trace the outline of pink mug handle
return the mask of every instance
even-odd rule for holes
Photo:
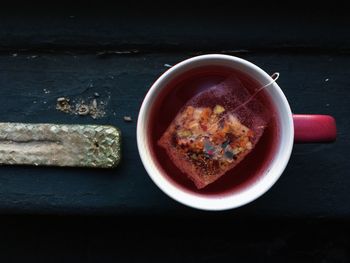
[[[336,140],[336,124],[335,120],[332,116],[326,115],[321,115],[293,114],[294,130],[294,139],[295,143],[307,143],[328,142],[332,142]]]

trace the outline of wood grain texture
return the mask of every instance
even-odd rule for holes
[[[106,171],[74,168],[13,167],[7,166],[0,167],[0,213],[82,214],[150,215],[159,214],[164,215],[199,216],[207,213],[186,208],[167,197],[154,185],[147,175],[140,161],[136,145],[136,122],[138,111],[145,93],[158,76],[167,69],[164,64],[174,64],[197,53],[196,52],[135,54],[131,56],[115,55],[102,58],[93,54],[64,54],[26,53],[17,52],[15,56],[11,53],[3,53],[0,57],[0,121],[97,124],[109,124],[120,128],[123,135],[123,159],[118,168]],[[350,141],[348,135],[350,109],[348,105],[350,91],[349,87],[350,55],[305,54],[301,55],[281,52],[277,53],[255,53],[245,52],[238,55],[249,60],[271,73],[277,71],[281,73],[279,83],[288,98],[294,113],[309,113],[330,114],[336,118],[338,127],[338,139],[334,144],[306,145],[296,145],[288,167],[279,181],[268,193],[250,205],[220,214],[233,217],[276,218],[294,217],[303,218],[350,218],[350,207],[346,205],[350,197],[348,189],[350,164],[348,161]],[[106,103],[106,117],[96,120],[85,116],[69,115],[56,111],[55,106],[57,97],[66,96],[73,98],[92,96],[96,91]],[[123,122],[124,115],[132,116],[133,122]]]
[[[265,1],[260,3],[245,3],[241,1],[233,1],[210,4],[179,1],[170,8],[167,3],[152,2],[129,4],[117,1],[113,4],[108,5],[102,2],[98,4],[90,5],[85,1],[81,4],[70,3],[65,5],[59,1],[50,2],[50,4],[34,5],[30,2],[8,9],[2,6],[0,13],[0,50],[28,50],[35,49],[56,51],[61,50],[71,50],[82,52],[93,50],[113,49],[117,51],[128,51],[135,50],[142,52],[174,51],[179,52],[190,49],[205,51],[242,50],[258,51],[262,49],[272,52],[281,49],[288,49],[312,53],[321,51],[331,53],[348,52],[350,47],[350,21],[348,17],[347,8],[343,8],[340,4],[309,6],[294,0],[292,4],[269,4]]]

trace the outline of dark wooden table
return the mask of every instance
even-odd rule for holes
[[[123,162],[116,170],[71,169],[31,167],[0,167],[0,213],[38,214],[161,214],[199,215],[204,213],[184,207],[168,198],[152,183],[141,164],[136,145],[136,122],[139,108],[145,94],[151,85],[167,68],[165,64],[174,64],[195,55],[209,53],[222,53],[235,55],[251,61],[271,73],[277,71],[281,73],[279,84],[285,93],[294,113],[310,113],[331,114],[336,118],[338,127],[338,141],[333,144],[296,145],[288,167],[279,181],[270,191],[257,201],[245,207],[224,213],[233,216],[256,217],[304,217],[349,218],[350,182],[349,141],[348,135],[350,110],[349,103],[350,48],[349,19],[316,16],[311,22],[306,15],[295,19],[291,17],[281,20],[282,15],[274,19],[250,16],[232,16],[212,14],[213,19],[207,19],[208,11],[195,17],[188,14],[181,15],[171,14],[154,16],[155,12],[141,15],[139,13],[126,15],[121,11],[101,14],[74,12],[23,15],[17,16],[3,14],[0,33],[0,120],[6,122],[93,123],[116,125],[123,131]],[[56,111],[55,106],[57,97],[66,96],[72,98],[93,96],[96,91],[100,94],[100,99],[107,102],[105,117],[97,120],[86,117],[69,115]],[[124,115],[130,115],[134,120],[131,124],[123,121]],[[277,18],[283,25],[276,23]]]
[[[346,224],[350,218],[350,175],[349,103],[350,93],[350,21],[342,8],[327,7],[300,11],[297,5],[266,9],[260,6],[252,10],[246,6],[235,12],[235,6],[192,6],[184,11],[182,3],[169,9],[162,5],[159,9],[140,4],[135,8],[116,5],[66,9],[58,4],[51,7],[29,6],[0,11],[0,120],[15,122],[87,123],[110,124],[119,127],[123,133],[123,159],[119,168],[112,170],[103,170],[63,168],[22,167],[0,166],[0,214],[24,215],[113,215],[119,218],[133,218],[133,224],[138,224],[136,219],[143,218],[177,218],[185,225],[188,218],[193,226],[197,220],[232,222],[238,220],[259,220],[273,222],[339,220]],[[136,122],[139,108],[145,94],[153,82],[167,69],[166,64],[172,65],[192,56],[209,53],[219,53],[235,55],[253,62],[268,72],[281,72],[279,84],[288,98],[294,113],[316,113],[333,115],[336,119],[338,128],[338,140],[331,144],[295,145],[288,167],[280,179],[270,191],[253,203],[235,210],[217,213],[202,212],[182,206],[169,198],[158,189],[149,178],[141,163],[136,146]],[[92,96],[96,91],[107,104],[105,117],[95,120],[88,117],[69,115],[56,111],[55,106],[57,97],[85,98]],[[285,242],[289,237],[295,238],[290,231],[281,231],[265,247],[257,237],[250,244],[241,232],[240,237],[261,252],[268,253],[263,248],[272,249],[271,253],[287,246]],[[344,236],[340,241],[340,262],[346,262],[349,242]],[[334,242],[327,247],[326,255],[332,257]],[[130,115],[134,122],[128,123],[123,121],[124,115]],[[166,241],[173,245],[177,242],[167,236]],[[222,228],[226,241],[231,236]],[[131,242],[136,235],[133,231],[127,242]],[[176,252],[163,245],[164,251]],[[224,250],[215,249],[217,257]],[[101,248],[103,243],[99,243],[91,246]],[[78,242],[86,240],[80,237],[73,240]],[[266,16],[262,10],[276,15]],[[342,228],[337,228],[335,232],[343,232]],[[96,233],[100,242],[104,239]],[[200,259],[211,260],[204,256]],[[245,258],[242,253],[238,258]],[[316,227],[314,233],[319,233]]]

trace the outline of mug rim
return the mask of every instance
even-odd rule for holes
[[[283,127],[289,134],[286,135],[286,141],[284,146],[281,150],[283,154],[279,151],[275,153],[273,162],[269,169],[263,177],[263,180],[260,180],[241,192],[219,196],[203,196],[188,192],[178,187],[168,179],[162,172],[152,157],[148,140],[148,129],[147,124],[151,107],[157,96],[169,79],[181,74],[181,70],[186,71],[186,67],[194,68],[196,63],[208,62],[207,66],[214,61],[223,61],[238,64],[253,71],[265,79],[267,84],[273,79],[262,69],[249,61],[234,56],[219,54],[208,54],[194,57],[185,60],[175,65],[164,73],[154,82],[143,100],[139,113],[137,124],[137,145],[141,160],[149,176],[156,185],[166,194],[173,199],[183,204],[196,209],[216,211],[237,208],[253,201],[265,193],[272,187],[282,174],[290,158],[293,146],[294,136],[294,127],[292,117],[292,113],[286,97],[277,83],[272,84],[276,93],[284,108],[283,110],[288,117],[282,121],[289,127]]]

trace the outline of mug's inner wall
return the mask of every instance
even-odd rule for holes
[[[208,65],[213,66],[229,68],[240,71],[248,75],[258,83],[259,87],[271,81],[265,76],[260,78],[256,71],[250,71],[250,69],[239,64],[233,64],[232,61],[225,61],[220,59],[211,61],[198,61],[195,66],[194,63],[186,65],[179,69],[173,74],[168,74],[169,77],[163,80],[157,94],[153,96],[153,100],[150,105],[148,117],[151,118],[146,122],[150,124],[147,128],[147,136],[152,157],[155,161],[157,167],[166,179],[170,183],[182,191],[206,197],[214,197],[218,195],[232,195],[247,190],[267,176],[275,162],[275,158],[282,150],[281,144],[283,132],[283,114],[280,114],[280,108],[281,102],[278,101],[279,95],[275,93],[278,86],[274,84],[264,91],[269,100],[272,105],[273,123],[271,123],[273,131],[269,131],[270,141],[263,137],[256,147],[250,155],[254,155],[254,151],[259,151],[259,155],[266,154],[265,158],[259,158],[260,163],[253,165],[254,161],[254,156],[248,156],[230,174],[225,175],[216,182],[204,189],[198,191],[193,184],[183,173],[180,179],[173,176],[174,172],[177,168],[172,164],[170,159],[166,157],[166,152],[155,145],[155,140],[159,139],[160,135],[158,133],[154,139],[154,132],[152,125],[159,121],[153,113],[161,110],[165,114],[175,115],[180,108],[173,107],[165,108],[174,101],[167,101],[167,104],[159,105],[158,101],[166,98],[168,91],[163,90],[172,87],[173,81],[178,79],[188,71],[197,68],[201,68]],[[255,172],[247,177],[234,175],[234,171],[239,171],[239,175],[243,173],[245,168]]]

